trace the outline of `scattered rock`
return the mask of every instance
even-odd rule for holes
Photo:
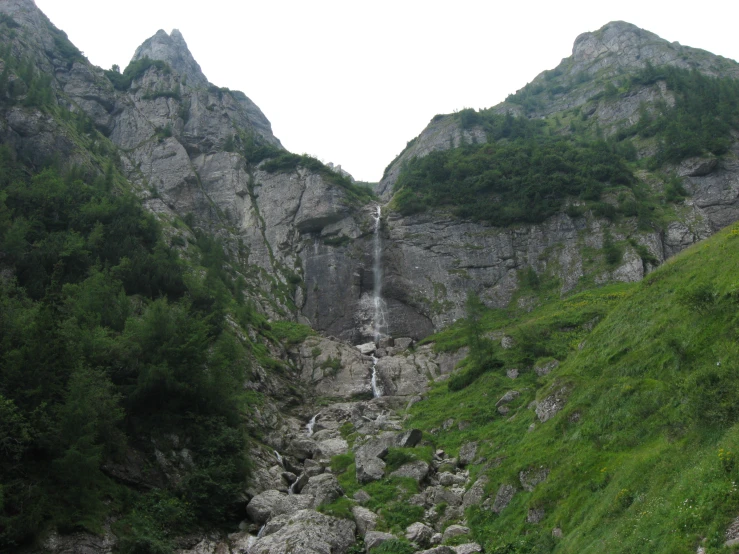
[[[509,484],[504,484],[500,486],[496,496],[494,503],[492,507],[492,512],[499,513],[508,506],[516,492],[516,488]]]
[[[554,359],[534,366],[534,370],[538,376],[542,377],[548,374],[559,366],[560,362],[558,360]]]
[[[460,448],[458,459],[460,465],[464,467],[474,462],[478,447],[478,443],[474,441],[463,444]]]
[[[563,538],[563,533],[561,529],[562,528],[554,528],[552,531],[552,536],[555,538]]]
[[[439,546],[433,548],[421,551],[417,554],[456,554],[454,549],[450,547],[446,546]]]
[[[363,537],[370,531],[374,531],[377,524],[378,516],[372,511],[360,506],[355,506],[352,508],[352,512],[357,528],[358,534]]]
[[[442,472],[438,477],[439,483],[443,486],[465,485],[467,479],[465,476],[448,472]]]
[[[375,457],[367,458],[358,457],[355,459],[356,469],[356,476],[357,480],[360,484],[364,484],[382,479],[384,477],[385,467],[386,464],[380,459]]]
[[[503,405],[498,407],[497,410],[501,415],[506,415],[510,412],[510,408],[507,406]]]
[[[408,540],[417,544],[422,547],[431,546],[431,540],[435,533],[432,528],[420,522],[416,522],[407,527],[405,531],[405,536]]]
[[[453,426],[455,421],[454,418],[449,418],[442,423],[442,427],[444,430],[448,430]]]
[[[412,429],[398,435],[396,443],[398,447],[404,448],[408,448],[415,447],[422,439],[422,431],[416,429]]]
[[[535,410],[538,419],[543,423],[555,416],[564,406],[566,402],[568,391],[567,387],[560,387],[560,388],[545,398],[541,401],[537,403]]]
[[[290,553],[313,554],[324,554],[329,552],[333,554],[345,554],[355,542],[355,533],[356,527],[353,521],[331,517],[312,510],[301,510],[289,516],[280,516],[279,528],[268,535],[261,537],[251,549],[249,554],[286,554]]]
[[[459,525],[451,525],[444,530],[442,542],[445,542],[456,537],[469,534],[470,530],[468,527]]]
[[[515,341],[512,337],[508,336],[503,336],[501,340],[501,347],[504,349],[510,349],[514,347],[515,345]]]
[[[392,472],[390,475],[396,477],[405,477],[412,478],[419,483],[425,479],[429,472],[429,467],[427,463],[421,460],[418,460],[405,464],[398,469]]]
[[[471,506],[480,504],[485,496],[485,487],[488,482],[488,477],[483,475],[466,491],[463,497],[463,506],[465,509]]]
[[[320,475],[310,478],[301,492],[301,495],[311,495],[314,497],[313,508],[318,507],[319,505],[331,503],[343,495],[343,490],[339,484],[337,478],[332,474],[325,473]]]
[[[509,368],[506,372],[507,377],[513,380],[515,380],[519,375],[519,370],[514,368],[510,369]]]
[[[527,516],[527,523],[538,524],[543,520],[545,516],[545,510],[542,508],[533,508],[529,510]]]
[[[394,540],[396,537],[389,533],[380,532],[376,531],[370,531],[366,533],[364,538],[365,542],[365,548],[366,552],[370,552],[373,549],[390,540]]]
[[[511,402],[520,396],[520,391],[512,390],[505,393],[496,403],[496,407],[502,406]]]
[[[276,504],[280,502],[282,498],[287,496],[286,494],[276,490],[269,490],[261,493],[252,498],[251,501],[247,504],[246,511],[250,519],[256,523],[261,524],[265,523],[271,516]]]
[[[527,492],[532,492],[536,486],[547,479],[549,473],[549,469],[541,467],[537,469],[524,470],[519,473],[519,478],[522,486]]]
[[[477,543],[467,543],[453,547],[454,551],[458,554],[468,554],[479,553],[483,552],[482,547]]]
[[[355,500],[361,504],[365,503],[371,499],[371,497],[367,492],[363,490],[358,490],[360,491],[355,492],[353,496],[354,500]]]

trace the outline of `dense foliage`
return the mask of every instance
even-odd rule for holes
[[[218,242],[210,240],[202,256],[203,274],[188,272],[174,249],[166,247],[158,224],[133,197],[114,189],[109,175],[90,180],[73,171],[63,174],[49,168],[33,176],[8,147],[0,149],[0,548],[7,548],[32,536],[49,520],[66,530],[81,528],[97,530],[111,509],[126,514],[120,532],[132,552],[148,552],[141,544],[166,544],[168,531],[160,520],[138,517],[155,505],[176,508],[176,520],[224,521],[234,516],[234,508],[247,468],[238,391],[248,369],[246,348],[223,323],[229,305],[236,314],[249,310],[222,270],[223,253]],[[184,470],[178,488],[137,497],[111,480],[105,468],[124,459],[131,444],[146,451],[174,436],[188,448],[194,465]]]
[[[121,73],[115,69],[107,70],[105,72],[106,77],[109,79],[116,89],[124,91],[129,89],[133,80],[137,79],[144,75],[152,66],[166,74],[171,71],[167,63],[159,60],[151,60],[148,56],[141,59],[133,61]]]
[[[396,186],[395,206],[401,213],[408,214],[423,211],[432,207],[449,207],[457,216],[486,221],[502,226],[517,222],[538,223],[558,211],[567,197],[574,196],[589,200],[599,200],[602,189],[608,184],[630,185],[634,180],[631,172],[622,159],[608,143],[602,141],[581,143],[539,136],[534,138],[519,138],[480,145],[469,145],[451,150],[433,152],[427,156],[410,161],[399,177]]]
[[[666,66],[657,68],[649,64],[645,69],[631,79],[632,86],[649,85],[662,80],[675,97],[675,104],[671,106],[664,102],[657,105],[656,114],[643,109],[638,124],[619,133],[618,138],[622,139],[637,134],[642,137],[656,137],[659,143],[659,150],[654,161],[655,167],[667,162],[678,162],[687,157],[708,154],[721,155],[727,152],[732,141],[732,129],[739,127],[739,81],[727,78],[720,79],[708,77],[696,71],[689,71]]]

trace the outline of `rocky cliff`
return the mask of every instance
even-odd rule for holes
[[[415,482],[402,501],[414,506],[415,523],[404,528],[408,539],[425,548],[448,542],[459,552],[479,552],[463,525],[464,509],[484,503],[487,481],[473,477],[466,467],[479,458],[476,443],[466,443],[456,458],[441,450],[404,464],[386,459],[391,449],[415,446],[421,439],[419,431],[402,432],[402,408],[418,401],[436,381],[446,379],[467,352],[438,353],[429,345],[414,347],[415,342],[463,317],[466,294],[476,292],[488,306],[534,309],[541,299],[527,282],[536,279],[557,298],[597,284],[638,281],[671,256],[739,219],[739,145],[736,133],[725,155],[691,157],[657,170],[642,166],[635,172],[640,184],[660,196],[666,188],[665,172],[679,176],[687,195],[669,204],[664,225],[645,228],[635,215],[612,221],[571,197],[560,211],[542,222],[501,226],[466,220],[443,208],[404,216],[392,202],[395,183],[409,161],[435,152],[491,141],[483,124],[466,124],[460,114],[437,116],[390,166],[378,187],[379,200],[316,161],[286,153],[259,108],[242,93],[216,87],[207,80],[178,31],[156,33],[136,50],[132,62],[122,73],[93,67],[29,0],[9,0],[1,4],[2,62],[9,83],[0,114],[0,139],[37,168],[54,162],[102,176],[109,155],[119,159],[118,169],[144,205],[162,221],[174,247],[188,257],[188,242],[202,229],[220,238],[237,263],[234,279],[243,278],[248,299],[272,320],[287,319],[306,323],[321,333],[285,348],[272,345],[271,356],[284,362],[285,375],[276,375],[259,365],[245,387],[271,396],[245,425],[259,438],[253,449],[255,477],[244,492],[247,516],[240,531],[227,539],[197,536],[184,545],[182,552],[286,552],[347,552],[358,534],[368,547],[393,537],[375,530],[380,507],[358,491],[350,520],[319,513],[314,508],[340,500],[344,492],[335,475],[349,468],[332,466],[332,457],[355,466],[348,473],[364,486],[384,479],[391,463],[394,477]],[[555,136],[586,131],[608,136],[629,128],[660,104],[674,104],[674,95],[660,78],[620,91],[632,73],[656,65],[693,69],[710,76],[739,77],[739,65],[709,53],[669,43],[631,25],[618,22],[578,37],[569,58],[490,111],[552,122]],[[502,512],[520,486],[528,492],[547,479],[548,470],[529,468],[485,501],[494,513]],[[542,424],[562,408],[568,387],[554,382],[537,404],[532,389],[521,389]],[[383,268],[382,296],[387,306],[388,338],[361,351],[353,346],[374,339],[376,262]],[[168,478],[190,462],[175,436],[167,446],[157,446],[157,466]],[[496,402],[494,414],[523,413],[521,392],[512,389]],[[634,139],[635,159],[646,159],[656,151],[654,141]],[[616,243],[623,249],[617,264],[606,264],[605,243]],[[68,540],[52,534],[45,548],[58,553],[70,548]],[[108,552],[113,542],[109,531],[88,550]],[[441,426],[464,431],[468,422],[448,417]],[[43,107],[31,100],[34,86],[49,94]],[[116,477],[143,487],[152,484],[111,469]],[[604,195],[603,204],[615,206],[624,202],[615,195]],[[373,226],[378,203],[383,206],[380,226]],[[508,348],[512,338],[498,334],[493,338]],[[542,378],[552,370],[547,365],[535,373]],[[451,546],[439,546],[429,552],[451,552]],[[72,536],[73,546],[92,539]],[[515,380],[519,371],[512,368],[505,378]],[[569,331],[581,333],[592,320]],[[531,523],[543,516],[534,509]],[[382,394],[370,401],[376,387]]]

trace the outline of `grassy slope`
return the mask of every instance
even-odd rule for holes
[[[547,304],[528,314],[489,313],[486,326],[491,330],[503,328],[518,340],[515,349],[498,352],[507,367],[525,368],[537,355],[555,356],[563,363],[549,375],[540,378],[529,368],[515,381],[508,380],[503,369],[484,375],[470,387],[450,393],[444,383],[437,385],[425,401],[414,405],[408,425],[426,430],[439,429],[451,413],[456,420],[453,428],[428,434],[435,445],[454,453],[465,441],[478,440],[485,462],[472,467],[472,475],[488,474],[488,491],[493,497],[501,483],[513,483],[520,490],[499,517],[490,511],[473,509],[467,516],[477,538],[491,552],[694,552],[703,537],[709,553],[724,543],[724,531],[739,512],[739,494],[734,483],[739,477],[733,453],[739,451],[739,373],[736,306],[739,301],[739,226],[735,226],[677,256],[639,284],[604,288]],[[542,425],[527,405],[564,385],[570,392],[564,410]],[[551,470],[548,479],[532,492],[521,491],[518,472],[541,465]],[[522,392],[505,417],[497,413],[494,402],[510,388]],[[437,345],[450,347],[461,340],[461,329],[451,329],[439,337]],[[547,516],[539,525],[525,523],[529,508],[544,508]],[[565,537],[556,541],[550,535],[554,527],[561,527]],[[587,330],[597,316],[603,317],[591,332]],[[470,423],[462,432],[455,423],[462,421]]]

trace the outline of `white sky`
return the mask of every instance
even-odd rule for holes
[[[738,60],[739,52],[736,28],[739,5],[735,0],[706,0],[688,5],[674,0],[614,0],[610,2],[459,0],[445,2],[406,0],[241,0],[125,0],[35,0],[38,6],[93,63],[107,69],[116,63],[125,69],[137,46],[160,29],[179,29],[207,78],[216,85],[243,91],[259,106],[273,125],[273,132],[291,152],[311,154],[324,161],[337,163],[359,180],[378,181],[386,165],[416,136],[436,113],[448,113],[466,107],[491,107],[570,54],[573,42],[579,33],[596,30],[611,20],[625,20],[671,40]]]

